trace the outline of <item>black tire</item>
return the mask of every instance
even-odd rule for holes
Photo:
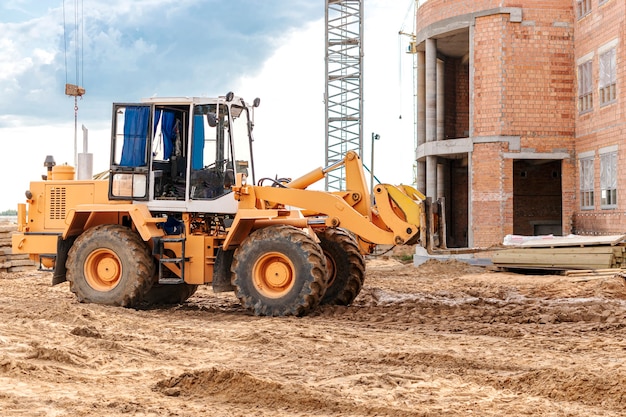
[[[233,274],[233,282],[235,293],[244,307],[257,315],[266,316],[285,316],[289,315],[300,316],[308,313],[318,306],[326,287],[326,260],[321,249],[314,239],[300,229],[291,226],[277,225],[257,230],[247,237],[235,252],[231,270]]]
[[[119,225],[100,225],[87,230],[77,238],[69,252],[66,265],[67,269],[67,279],[70,283],[70,288],[76,295],[80,302],[84,302],[129,307],[136,307],[142,302],[143,298],[152,286],[154,273],[154,262],[148,246],[137,233],[126,227]]]
[[[327,273],[329,280],[325,294],[320,304],[342,305],[346,306],[351,304],[358,295],[362,289],[365,277],[365,261],[360,251],[356,239],[346,230],[339,228],[328,228],[323,232],[317,233],[320,240],[320,245],[326,258],[327,268]]]
[[[178,284],[161,284],[155,283],[145,296],[144,298],[144,302],[149,305],[174,304],[181,304],[191,297],[196,292],[198,285],[184,283]]]

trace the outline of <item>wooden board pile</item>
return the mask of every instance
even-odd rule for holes
[[[27,254],[12,254],[11,234],[17,229],[17,226],[12,224],[0,224],[0,272],[20,272],[38,269],[36,263],[29,259]]]
[[[541,238],[510,244],[508,248],[496,251],[492,257],[493,266],[510,269],[541,269],[564,270],[596,270],[621,269],[626,268],[626,235],[613,235],[611,236],[581,236],[551,237]]]

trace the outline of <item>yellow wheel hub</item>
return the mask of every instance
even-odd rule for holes
[[[271,298],[278,298],[284,295],[290,291],[294,284],[295,279],[294,272],[295,268],[289,259],[284,255],[280,253],[268,253],[259,259],[254,266],[253,275],[254,286],[263,296]]]
[[[84,269],[85,279],[90,286],[96,290],[101,291],[109,291],[116,287],[120,280],[122,272],[121,262],[118,256],[110,249],[98,249],[91,253],[86,260]]]

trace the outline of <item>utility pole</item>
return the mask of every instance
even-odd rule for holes
[[[380,139],[380,135],[373,132],[372,133],[371,155],[370,175],[371,173],[371,184],[370,195],[373,196],[374,180],[375,180],[374,171],[374,148],[375,140],[379,140]]]

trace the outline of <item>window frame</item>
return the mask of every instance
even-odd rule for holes
[[[579,114],[587,113],[593,110],[593,60],[590,58],[579,64],[577,69],[578,83],[578,106]]]
[[[601,151],[600,156],[600,209],[613,209],[617,208],[617,195],[619,175],[618,174],[618,151],[612,147],[605,151]],[[611,165],[608,168],[604,165],[608,162]],[[610,178],[605,177],[608,174]]]
[[[591,13],[592,9],[592,7],[591,0],[576,0],[576,9],[577,19],[581,19]]]
[[[595,197],[594,193],[595,177],[595,154],[579,156],[579,186],[580,210],[593,210],[595,207]]]
[[[612,47],[607,50],[600,53],[598,57],[599,61],[599,69],[598,86],[599,102],[600,106],[611,104],[617,101],[617,93],[616,89],[617,79],[617,51],[616,47]],[[607,66],[609,71],[608,75],[606,75]],[[607,64],[607,58],[609,61]]]

